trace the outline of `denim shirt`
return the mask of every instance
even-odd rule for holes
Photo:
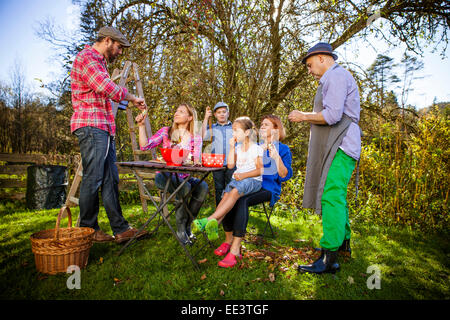
[[[230,147],[229,146],[229,141],[232,137],[232,121],[227,121],[229,122],[223,125],[218,123],[212,124],[213,138],[212,145],[211,143],[212,148],[211,153],[221,154],[225,154],[224,167],[227,163],[227,159]],[[207,146],[210,142],[210,129],[208,125],[205,136],[203,140],[203,147]]]
[[[360,116],[360,98],[357,84],[350,72],[336,63],[327,70],[321,78],[319,82],[322,86],[323,104],[323,109],[322,114],[328,125],[332,125],[340,121],[344,113],[351,118],[353,122],[351,123],[345,136],[339,148],[343,150],[347,155],[358,161],[361,151],[361,133],[358,124]]]

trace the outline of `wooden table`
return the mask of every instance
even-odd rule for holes
[[[144,186],[144,191],[151,200],[157,209],[143,225],[139,228],[138,233],[125,244],[118,253],[119,256],[136,238],[136,235],[144,229],[155,217],[159,215],[169,228],[172,233],[182,247],[186,255],[191,261],[196,269],[199,270],[199,266],[187,248],[185,244],[180,240],[175,231],[168,221],[169,216],[178,209],[179,206],[183,205],[193,220],[194,218],[187,205],[187,200],[198,185],[206,179],[206,178],[211,172],[224,170],[226,168],[186,166],[168,166],[164,163],[152,161],[134,161],[132,162],[116,162],[116,166],[130,169],[134,174],[136,178],[142,182],[142,178],[138,175],[136,171],[154,173],[158,171],[170,173],[180,179],[180,183],[176,189],[167,198],[167,192],[172,179],[168,179],[159,204],[155,203],[147,188]],[[199,183],[192,187],[187,196],[182,198],[180,202],[175,207],[166,217],[163,213],[163,210],[189,179],[193,175],[199,175],[200,179]],[[188,173],[187,177],[183,179],[178,177],[177,173]],[[207,245],[211,245],[204,231],[203,235],[207,241]],[[158,225],[150,234],[154,233],[158,229],[159,225]],[[199,252],[205,247],[202,247],[197,251]]]

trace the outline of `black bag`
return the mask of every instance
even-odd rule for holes
[[[28,209],[47,209],[60,208],[65,203],[66,197],[66,187],[68,184],[68,176],[67,167],[55,165],[32,165],[27,168],[27,179],[26,202]]]

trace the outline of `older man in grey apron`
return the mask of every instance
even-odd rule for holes
[[[302,61],[308,67],[308,72],[320,82],[315,98],[313,112],[302,112],[294,109],[289,115],[289,120],[295,122],[309,122],[311,126],[303,201],[303,207],[315,209],[317,213],[322,215],[323,236],[320,241],[322,254],[314,263],[297,267],[300,272],[323,273],[334,272],[340,268],[337,262],[337,251],[350,254],[350,238],[351,234],[346,197],[348,184],[356,163],[359,159],[361,150],[361,133],[358,124],[360,113],[360,104],[358,88],[354,79],[350,73],[335,62],[338,58],[328,43],[319,43],[310,49]]]

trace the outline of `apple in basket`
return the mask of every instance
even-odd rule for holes
[[[225,156],[224,154],[218,154],[202,153],[202,165],[206,167],[222,167],[224,162]]]
[[[168,166],[181,166],[182,164],[189,154],[189,151],[185,149],[164,148],[160,148],[161,154],[164,160]]]

